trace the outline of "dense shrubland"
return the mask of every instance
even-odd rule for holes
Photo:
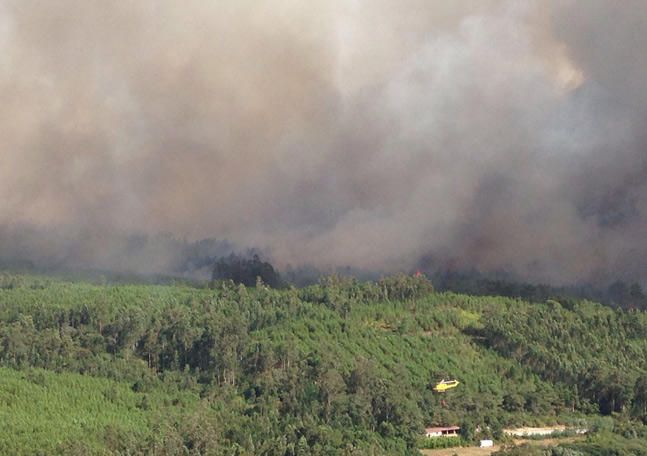
[[[0,412],[4,425],[0,433],[0,453],[129,454],[301,455],[318,454],[415,454],[425,425],[461,425],[465,441],[481,437],[500,438],[504,426],[565,422],[589,426],[598,414],[612,414],[632,424],[631,432],[604,430],[615,438],[638,439],[647,416],[647,322],[646,313],[618,311],[587,302],[529,304],[519,300],[437,293],[424,277],[394,276],[370,284],[333,276],[306,288],[271,289],[258,280],[254,288],[223,281],[202,289],[185,286],[102,286],[32,277],[0,276]],[[442,378],[457,377],[462,385],[448,393],[438,395],[430,389]]]

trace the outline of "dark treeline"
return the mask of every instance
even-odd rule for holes
[[[491,278],[475,271],[465,272],[439,270],[428,274],[438,290],[481,296],[501,296],[524,299],[531,302],[542,303],[549,299],[556,299],[563,301],[584,299],[598,302],[614,307],[625,309],[638,309],[647,310],[647,297],[640,284],[615,281],[603,288],[587,284],[564,286],[557,287],[546,284],[534,284],[511,279]],[[242,283],[249,286],[254,285],[257,277],[261,278],[263,282],[273,287],[280,287],[289,284],[301,287],[316,284],[326,273],[312,266],[288,267],[282,276],[269,262],[260,260],[258,254],[252,252],[247,256],[233,254],[214,260],[215,264],[212,279],[230,279],[237,283]],[[333,273],[366,281],[374,280],[379,276],[375,272],[345,268],[335,268]]]
[[[285,283],[276,269],[268,262],[261,260],[258,254],[253,254],[251,258],[247,258],[232,253],[231,255],[217,259],[213,267],[212,281],[218,281],[229,280],[237,284],[241,284],[247,286],[254,286],[260,283],[275,288],[285,287]]]
[[[92,280],[100,282],[170,284],[182,280],[197,284],[223,278],[252,287],[259,276],[267,286],[280,287],[288,284],[299,287],[316,284],[322,276],[333,274],[355,277],[360,280],[377,280],[383,272],[343,267],[322,269],[309,265],[286,266],[281,272],[270,263],[271,259],[257,249],[238,246],[226,240],[208,239],[193,241],[178,238],[168,233],[155,235],[114,233],[99,235],[91,233],[44,232],[32,227],[14,227],[0,226],[0,268],[17,272],[43,273],[70,279]],[[428,275],[439,290],[485,296],[501,296],[514,297],[535,302],[543,302],[550,298],[565,299],[587,299],[625,309],[647,309],[647,296],[640,284],[617,281],[601,284],[581,284],[557,287],[546,284],[525,283],[508,274],[489,275],[475,271],[451,271],[440,265],[430,266],[429,261],[422,259],[420,269]]]
[[[523,299],[532,302],[541,303],[553,298],[563,301],[584,299],[599,302],[615,308],[647,310],[647,297],[640,284],[615,281],[603,288],[588,284],[561,286],[529,283],[508,278],[491,278],[475,271],[463,272],[444,270],[427,272],[438,290],[481,296],[501,296]],[[251,251],[246,255],[232,254],[228,256],[209,260],[214,262],[212,280],[229,279],[248,286],[254,285],[258,276],[265,284],[276,288],[289,285],[303,287],[318,283],[321,278],[329,274],[312,266],[288,267],[282,274],[267,261],[262,261],[257,253]],[[334,268],[332,273],[365,281],[375,280],[380,275],[375,272],[340,267]]]
[[[474,271],[468,272],[438,271],[431,274],[434,283],[439,290],[482,296],[503,296],[515,298],[519,298],[533,302],[544,302],[549,299],[567,300],[572,299],[585,299],[624,309],[638,309],[647,310],[647,297],[640,284],[615,281],[604,287],[586,284],[563,286],[558,287],[545,284],[536,284],[508,279],[490,278]]]

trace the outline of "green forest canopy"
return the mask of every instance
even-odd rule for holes
[[[640,437],[647,414],[647,313],[617,310],[586,301],[554,301],[532,304],[516,299],[436,293],[428,279],[401,275],[365,283],[333,276],[304,289],[249,287],[222,280],[212,288],[140,285],[116,286],[66,282],[36,276],[0,276],[0,412],[4,425],[0,433],[0,453],[47,454],[262,454],[266,455],[339,454],[416,454],[424,426],[460,424],[466,441],[480,437],[500,437],[504,426],[587,422],[590,428],[607,414],[626,424],[605,426],[605,430],[624,429],[615,438]],[[443,377],[458,378],[462,385],[443,396],[430,389]]]

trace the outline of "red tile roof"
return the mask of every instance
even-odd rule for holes
[[[448,427],[429,427],[425,429],[426,433],[434,433],[446,431],[459,431],[461,427],[455,426],[450,426]]]

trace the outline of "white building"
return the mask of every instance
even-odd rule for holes
[[[425,429],[425,433],[426,437],[430,438],[441,437],[455,437],[459,436],[460,427],[456,426],[450,426],[448,427],[429,427]]]

